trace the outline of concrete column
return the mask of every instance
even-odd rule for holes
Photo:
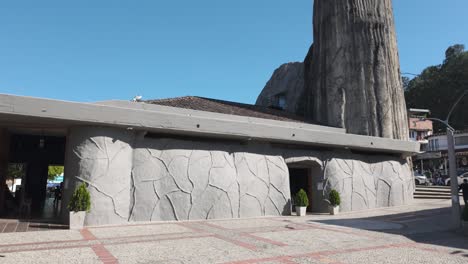
[[[68,214],[66,207],[71,196],[77,186],[83,182],[87,183],[91,198],[91,211],[86,215],[85,225],[115,224],[127,222],[129,218],[131,199],[131,191],[132,179],[131,181],[133,153],[134,133],[128,130],[112,128],[86,126],[88,127],[75,127],[70,129],[67,141],[66,158],[64,184],[64,196],[63,211]]]
[[[5,190],[4,186],[6,179],[7,169],[9,161],[9,134],[7,130],[7,129],[0,128],[0,214],[4,212],[4,204]]]
[[[447,162],[448,162],[446,157],[445,159],[444,157],[444,167],[445,175],[448,175],[448,167]]]

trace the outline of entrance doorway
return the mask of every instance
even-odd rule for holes
[[[309,204],[311,201],[312,195],[313,189],[312,191],[310,170],[307,168],[289,168],[290,181],[290,188],[292,200],[293,207],[292,210],[295,211],[295,203],[294,198],[298,192],[302,189],[306,192],[309,199]],[[311,211],[311,206],[307,207],[307,211]]]
[[[293,205],[292,210],[295,211],[294,198],[297,193],[302,188],[307,194],[309,201],[309,206],[307,209],[308,212],[322,212],[325,210],[323,192],[321,188],[323,179],[323,174],[321,166],[317,162],[308,160],[306,161],[292,163],[288,164],[289,174],[289,179],[291,195],[293,203],[291,204]]]
[[[9,141],[8,169],[6,175],[6,185],[8,189],[4,195],[6,197],[3,212],[0,212],[2,217],[22,219],[32,219],[35,221],[54,223],[60,222],[60,203],[54,201],[57,194],[57,199],[63,179],[63,171],[66,141],[64,136],[53,136],[22,134],[10,134]]]

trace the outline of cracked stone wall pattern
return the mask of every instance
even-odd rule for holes
[[[409,165],[405,160],[387,156],[373,157],[371,156],[353,155],[347,158],[329,158],[325,163],[325,169],[324,173],[327,193],[330,189],[335,189],[339,191],[342,198],[341,211],[354,211],[382,207],[397,206],[407,204],[413,200],[414,186],[414,179]]]
[[[141,139],[136,143],[132,176],[134,184],[133,195],[133,207],[131,211],[131,220],[136,221],[177,220],[250,217],[266,215],[281,215],[289,212],[289,205],[290,197],[287,167],[282,157],[276,156],[237,151],[230,147],[222,144],[208,143],[199,143],[166,139]]]
[[[405,160],[391,156],[359,155],[346,151],[328,151],[289,149],[258,143],[241,144],[218,141],[211,142],[155,138],[146,138],[132,131],[111,128],[80,127],[72,129],[67,139],[67,148],[63,212],[73,190],[81,182],[86,182],[91,195],[92,207],[86,218],[86,225],[116,224],[131,221],[188,220],[223,218],[234,218],[289,214],[291,199],[288,166],[311,168],[312,184],[312,210],[325,211],[327,207],[324,201],[330,189],[338,189],[342,198],[341,211],[349,211],[407,204],[413,197],[414,183],[410,167]],[[318,190],[317,186],[322,181],[325,190]]]
[[[109,128],[78,127],[72,129],[67,139],[67,153],[65,169],[65,181],[64,202],[62,206],[65,206],[76,186],[81,182],[86,182],[91,196],[91,211],[86,215],[85,224],[90,225],[115,224],[128,221],[129,215],[129,210],[131,199],[131,173],[133,154],[133,150],[131,144],[134,140],[134,134],[124,130]]]
[[[311,168],[320,167],[322,171],[313,170],[316,172],[311,176],[320,178],[317,182],[322,181],[324,185],[323,190],[319,190],[314,186],[313,194],[314,200],[312,201],[314,211],[319,211],[326,212],[328,204],[324,201],[328,196],[329,190],[334,189],[340,193],[341,199],[340,212],[353,211],[384,207],[404,205],[413,201],[414,185],[414,180],[411,168],[406,159],[401,159],[393,156],[379,155],[375,154],[365,155],[354,154],[348,151],[313,151],[295,150],[284,152],[283,156],[288,165],[297,164],[301,164],[301,166]]]

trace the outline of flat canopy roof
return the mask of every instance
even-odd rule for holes
[[[270,142],[310,146],[353,149],[357,150],[410,155],[419,152],[419,143],[414,142],[351,134],[347,134],[344,129],[316,125],[296,122],[290,122],[201,111],[135,102],[119,101],[110,101],[94,103],[82,103],[0,94],[0,122],[6,124],[11,123],[32,124],[37,123],[48,124],[54,127],[59,125],[69,127],[79,125],[97,125],[117,127],[128,129],[141,130],[158,133],[171,133],[179,135],[204,136],[231,139],[252,139]]]

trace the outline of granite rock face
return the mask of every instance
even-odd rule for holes
[[[341,211],[348,211],[406,204],[412,200],[414,184],[410,168],[405,160],[389,156],[372,156],[336,151],[294,150],[260,143],[240,144],[219,141],[215,142],[202,142],[174,139],[144,137],[139,133],[121,129],[89,127],[73,128],[68,138],[63,211],[75,186],[82,182],[86,182],[91,195],[92,207],[86,218],[86,225],[116,224],[133,221],[185,220],[288,215],[291,209],[290,181],[294,176],[289,174],[289,167],[310,169],[309,177],[313,211],[326,211],[325,197],[332,188],[338,190],[342,197]]]
[[[257,98],[256,105],[259,105],[268,107],[276,104],[277,96],[280,95],[284,95],[286,104],[283,110],[293,113],[297,112],[297,108],[300,97],[304,92],[304,65],[300,62],[295,62],[293,63],[287,63],[282,65],[274,71],[273,75]]]
[[[352,0],[348,1],[334,0],[315,0],[314,5],[314,43],[306,58],[305,65],[305,92],[302,97],[303,115],[323,124],[336,127],[346,128],[348,133],[407,140],[408,134],[406,107],[400,75],[400,68],[392,6],[392,0],[371,1],[367,0]]]

